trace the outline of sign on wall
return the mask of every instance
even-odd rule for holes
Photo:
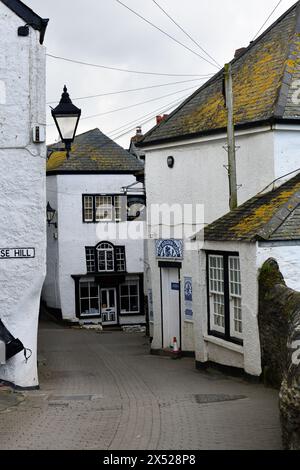
[[[188,319],[193,319],[193,285],[192,278],[190,277],[185,277],[184,280],[184,290],[185,310],[185,317]]]
[[[156,243],[156,254],[157,258],[164,259],[183,259],[183,241],[181,240],[157,240]]]
[[[0,248],[0,259],[30,259],[35,258],[35,249],[33,248]]]
[[[152,289],[149,289],[148,292],[148,301],[149,315],[149,319],[151,323],[154,319],[153,302],[153,294]]]

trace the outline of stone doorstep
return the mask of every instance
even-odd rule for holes
[[[25,396],[21,393],[15,391],[9,387],[0,384],[0,413],[9,409],[13,407],[17,406],[25,400]]]

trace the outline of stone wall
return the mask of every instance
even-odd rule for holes
[[[265,383],[280,389],[280,407],[284,447],[288,449],[300,449],[300,294],[290,289],[286,285],[277,263],[274,259],[268,259],[261,269],[259,279],[259,322],[262,358],[263,375]]]

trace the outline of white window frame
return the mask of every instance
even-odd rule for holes
[[[95,248],[91,247],[86,247],[86,259],[87,273],[95,273],[96,271],[96,261],[95,252]],[[90,269],[90,265],[94,267],[94,269]]]
[[[80,312],[80,316],[85,318],[90,317],[96,317],[101,314],[101,309],[100,296],[99,287],[100,286],[96,285],[94,281],[86,280],[82,280],[79,285],[79,292]],[[93,299],[98,299],[98,304],[99,310],[98,314],[94,313],[86,314],[87,313],[82,313],[82,306],[81,301],[84,300],[88,300],[89,302],[89,310],[91,310],[91,300],[95,300]],[[87,284],[88,286],[89,297],[82,297],[81,294],[81,288],[83,284]],[[91,297],[91,286],[93,283],[93,287],[98,287],[98,297]]]
[[[129,280],[124,283],[120,285],[119,295],[120,299],[120,311],[122,315],[140,315],[141,306],[140,303],[140,281],[138,280]],[[138,298],[138,311],[127,311],[123,309],[122,308],[122,298],[129,298],[129,305],[131,305],[130,300],[130,293],[129,286],[132,285],[136,285],[137,287],[137,296],[133,296]],[[128,295],[122,295],[121,290],[122,287],[128,287]]]
[[[225,326],[225,300],[224,277],[224,257],[221,255],[209,255],[209,291],[210,313],[210,320],[211,330],[224,334],[226,333]],[[224,327],[220,326],[215,323],[215,318],[218,314],[218,312],[215,312],[215,304],[221,297],[223,300],[223,307],[224,313],[223,317],[224,321]],[[222,264],[222,271],[220,270],[220,266],[212,266],[210,261],[215,260],[221,260]],[[223,273],[223,278],[215,275],[218,271]],[[213,270],[214,272],[214,277],[211,276]]]
[[[84,221],[85,223],[89,223],[94,222],[94,200],[93,196],[91,196],[85,195],[83,201],[83,213]],[[86,216],[87,211],[91,211],[92,216],[90,218]]]
[[[126,256],[125,247],[121,246],[123,247],[115,247],[115,255],[117,272],[125,272],[126,270]],[[119,269],[120,265],[122,265],[123,269]]]
[[[113,203],[113,196],[107,195],[96,195],[95,198],[95,219],[96,223],[100,223],[111,222],[113,221],[114,208]]]
[[[115,250],[113,246],[109,243],[105,242],[101,242],[97,247],[96,250],[97,254],[98,272],[115,272]],[[100,253],[104,253],[104,265],[105,265],[105,269],[100,269],[100,264],[103,260],[100,260]],[[111,263],[111,260],[108,259],[108,253],[112,253],[112,264],[112,269],[108,269],[108,264]]]
[[[229,281],[229,297],[230,319],[230,333],[231,337],[236,338],[243,339],[243,321],[242,298],[242,294],[241,271],[240,258],[237,256],[229,256],[228,259]],[[240,319],[236,318],[235,304],[238,301],[241,317]],[[236,321],[241,325],[241,331],[236,330]],[[232,263],[236,264],[234,267]]]

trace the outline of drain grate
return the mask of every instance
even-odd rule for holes
[[[217,395],[197,394],[193,396],[196,403],[199,404],[223,403],[226,402],[237,401],[246,399],[249,397],[242,395],[227,395],[223,394]]]
[[[93,399],[93,395],[53,395],[48,397],[48,401],[54,402],[63,401],[90,401]]]

